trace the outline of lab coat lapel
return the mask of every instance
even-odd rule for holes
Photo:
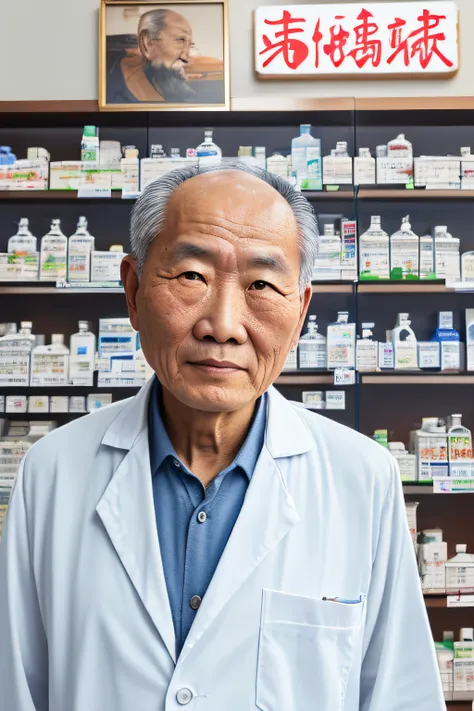
[[[309,451],[313,445],[313,440],[303,421],[296,413],[293,406],[275,390],[271,387],[269,394],[265,443],[253,474],[241,511],[220,561],[199,609],[177,664],[182,662],[231,598],[266,557],[299,521],[299,516],[292,498],[288,490],[276,458],[291,456]]]
[[[155,517],[148,442],[147,413],[149,394],[151,383],[148,383],[140,392],[121,412],[104,436],[103,444],[129,450],[114,473],[106,490],[96,509],[110,538],[115,550],[137,593],[159,633],[172,659],[176,661],[176,646],[174,628],[163,568]]]

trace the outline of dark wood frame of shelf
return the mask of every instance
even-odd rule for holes
[[[400,199],[420,199],[424,200],[437,199],[474,199],[474,190],[463,190],[459,189],[447,190],[406,189],[377,188],[360,188],[358,192],[358,199],[364,200],[368,199],[375,200]]]
[[[286,112],[299,111],[395,111],[474,110],[474,96],[396,97],[360,97],[321,98],[305,97],[237,97],[231,98],[231,111],[250,112],[254,111],[263,112],[282,111]],[[98,100],[51,100],[29,101],[0,101],[0,113],[99,113]]]

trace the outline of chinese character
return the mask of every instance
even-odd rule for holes
[[[281,19],[273,21],[269,20],[264,20],[265,24],[272,25],[281,25],[283,29],[275,33],[275,40],[281,37],[280,41],[273,43],[266,34],[262,38],[266,48],[262,50],[258,53],[262,55],[274,50],[273,54],[267,57],[262,67],[265,67],[273,61],[278,55],[282,54],[285,64],[292,69],[297,69],[308,56],[309,50],[306,44],[302,41],[290,36],[294,34],[303,32],[303,28],[293,27],[289,25],[296,23],[306,23],[305,18],[292,18],[289,11],[284,10]]]
[[[447,16],[431,14],[428,10],[424,10],[422,14],[417,18],[423,25],[409,34],[406,39],[402,39],[402,30],[406,25],[406,21],[400,18],[395,18],[395,22],[387,27],[391,32],[390,47],[395,50],[387,61],[390,65],[398,55],[403,53],[403,60],[406,67],[410,65],[410,60],[418,56],[419,61],[422,68],[426,69],[435,54],[448,67],[453,67],[453,63],[444,55],[439,48],[438,43],[447,39],[444,32],[433,33],[432,30],[438,28],[441,20],[445,20]],[[411,51],[410,48],[410,40],[414,40],[411,44]]]
[[[346,56],[344,52],[344,48],[350,35],[346,30],[345,31],[340,23],[339,25],[335,25],[330,28],[330,39],[329,44],[324,45],[323,49],[330,59],[336,68],[340,67],[346,59]],[[334,20],[341,20],[345,19],[345,16],[336,16]]]
[[[320,43],[323,39],[323,35],[320,29],[321,20],[319,18],[316,24],[312,39],[315,44],[315,68],[319,68],[320,60]]]
[[[354,27],[354,31],[356,36],[356,42],[357,46],[349,52],[349,56],[352,56],[359,69],[362,69],[369,60],[374,68],[380,66],[382,55],[382,44],[381,40],[369,38],[378,33],[379,29],[378,25],[374,22],[369,21],[373,18],[373,14],[363,8],[357,18],[362,23]]]

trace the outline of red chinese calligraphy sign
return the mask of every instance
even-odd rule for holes
[[[365,76],[376,75],[389,76],[412,75],[450,77],[459,69],[459,39],[458,28],[459,14],[456,2],[449,0],[428,0],[424,2],[357,3],[352,4],[272,6],[258,8],[255,12],[255,43],[256,71],[261,77],[282,76]]]

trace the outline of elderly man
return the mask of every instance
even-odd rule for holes
[[[107,103],[114,104],[168,102],[175,103],[224,103],[223,60],[209,57],[192,57],[193,39],[192,29],[189,23],[180,13],[167,9],[155,9],[144,13],[139,20],[137,36],[138,48],[128,50],[125,57],[114,60],[109,52],[107,83]]]
[[[138,394],[58,430],[37,443],[23,460],[13,494],[0,554],[0,684],[7,711],[175,711],[184,706],[198,711],[441,711],[445,708],[395,461],[383,448],[355,432],[288,402],[272,386],[300,332],[311,298],[310,279],[318,230],[309,203],[283,180],[255,169],[223,166],[200,171],[194,167],[176,171],[150,185],[136,204],[132,220],[133,257],[125,258],[122,271],[131,320],[140,335],[146,357],[156,374]]]

